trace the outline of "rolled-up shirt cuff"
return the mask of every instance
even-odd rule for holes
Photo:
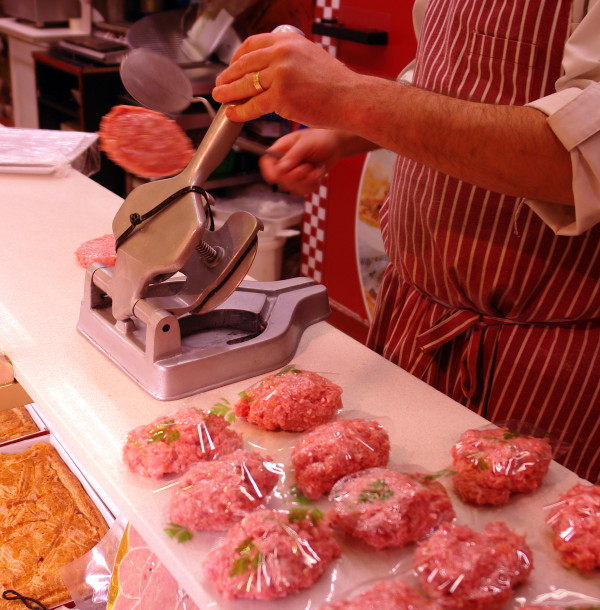
[[[574,207],[549,202],[526,200],[526,202],[557,235],[579,235],[600,222],[600,112],[600,83],[594,83],[582,89],[572,87],[528,104],[548,114],[548,124],[571,155],[573,178]]]

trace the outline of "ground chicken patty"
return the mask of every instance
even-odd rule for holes
[[[320,610],[432,610],[436,607],[431,601],[426,599],[401,579],[397,578],[379,582],[361,593],[351,598],[334,602],[321,606]]]
[[[481,505],[501,505],[507,502],[512,492],[529,492],[538,488],[547,472],[552,458],[552,450],[548,439],[522,435],[506,428],[469,430],[463,433],[457,443],[452,447],[453,467],[456,473],[453,478],[454,488],[463,501]]]
[[[223,418],[195,408],[185,408],[171,415],[163,416],[146,425],[139,426],[128,433],[123,450],[123,460],[130,470],[143,475],[157,478],[170,473],[182,473],[195,463],[228,454],[243,447],[242,437],[230,427],[229,423]]]
[[[373,468],[349,475],[343,478],[334,485],[329,497],[334,506],[328,515],[332,523],[340,527],[349,534],[356,537],[377,550],[385,548],[399,548],[421,539],[439,527],[440,523],[452,521],[456,516],[450,499],[445,489],[438,481],[421,474],[404,473],[384,468]]]
[[[315,500],[331,490],[336,481],[344,476],[367,468],[387,465],[390,451],[390,443],[388,434],[378,422],[364,419],[352,419],[350,420],[338,420],[318,426],[301,437],[293,450],[291,459],[298,488],[309,499]]]
[[[553,506],[546,520],[553,532],[553,544],[565,564],[575,567],[584,572],[589,572],[600,567],[600,485],[589,485],[577,484],[559,497],[559,501]]]
[[[527,580],[532,567],[532,553],[524,538],[511,531],[504,522],[488,522],[481,533],[472,530],[466,526],[454,524],[442,524],[438,530],[425,540],[419,543],[413,559],[413,567],[418,576],[421,587],[426,594],[447,610],[498,610],[511,598],[513,587]]]
[[[251,513],[230,529],[220,546],[210,552],[203,565],[204,573],[223,597],[227,599],[243,598],[261,600],[271,600],[283,597],[302,589],[310,588],[324,572],[332,560],[340,556],[340,549],[332,535],[330,527],[317,511],[298,509],[287,511],[275,511],[263,509]]]
[[[238,450],[230,454],[209,462],[199,462],[190,467],[180,480],[171,498],[168,517],[170,522],[193,530],[223,531],[227,529],[240,520],[247,514],[262,505],[279,480],[278,465],[256,452]]]
[[[270,375],[254,386],[240,394],[240,399],[234,406],[235,414],[266,430],[282,430],[294,432],[303,432],[328,421],[342,408],[342,388],[319,374],[291,366],[274,375]]]

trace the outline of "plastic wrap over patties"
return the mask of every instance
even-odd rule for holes
[[[267,377],[240,394],[240,398],[234,408],[237,415],[266,430],[283,430],[293,432],[302,432],[331,420],[342,407],[342,388],[319,374],[290,365],[276,374]]]
[[[577,484],[559,497],[559,501],[553,505],[546,520],[553,532],[553,545],[560,555],[562,561],[566,564],[577,568],[583,572],[590,572],[600,567],[600,485],[589,485]]]
[[[318,510],[294,509],[289,511],[276,511],[263,509],[253,512],[231,528],[220,545],[209,553],[203,565],[204,573],[221,595],[227,599],[242,598],[260,600],[271,600],[284,597],[300,590],[310,588],[322,575],[333,560],[340,556],[340,549],[332,535],[330,528]]]
[[[337,482],[334,486],[329,497],[333,504],[333,508],[329,513],[330,522],[377,550],[385,548],[399,548],[421,539],[436,529],[443,523],[452,521],[456,516],[450,499],[444,487],[430,476],[414,473],[404,473],[384,468],[372,468],[348,475]]]
[[[262,457],[258,452],[238,450],[230,454],[208,462],[199,462],[192,466],[180,479],[171,498],[169,510],[169,522],[194,530],[224,531],[263,504],[279,480],[284,468],[275,463],[268,457]]]
[[[502,522],[488,522],[481,532],[476,532],[464,525],[444,524],[428,538],[419,543],[413,559],[413,567],[418,576],[421,587],[426,594],[446,610],[498,610],[511,598],[515,586],[526,581],[533,566],[532,554],[524,538],[513,532]]]
[[[166,474],[183,472],[196,462],[214,459],[242,448],[243,442],[241,435],[232,429],[225,418],[191,407],[182,409],[173,414],[158,418],[151,423],[137,427],[128,433],[123,450],[123,459],[129,469],[141,475],[158,478]]]
[[[479,505],[501,505],[507,502],[511,494],[515,492],[525,493],[535,490],[540,486],[552,460],[552,449],[548,439],[524,435],[506,428],[488,428],[465,431],[451,451],[453,459],[453,467],[456,472],[452,480],[456,491],[463,501]]]
[[[359,594],[350,598],[329,603],[321,606],[320,610],[434,610],[438,607],[431,601],[422,596],[402,579],[397,578],[381,581]]]
[[[291,460],[295,473],[296,483],[301,492],[309,499],[314,500],[329,492],[337,481],[344,476],[370,467],[387,466],[390,452],[390,443],[388,434],[377,421],[361,419],[351,419],[349,420],[337,420],[320,425],[302,436],[294,447]]]

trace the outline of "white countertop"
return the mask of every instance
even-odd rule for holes
[[[1,175],[0,188],[0,351],[10,355],[18,380],[33,399],[48,424],[100,490],[134,524],[201,608],[305,608],[312,595],[314,610],[325,597],[331,584],[331,570],[311,591],[274,602],[222,602],[204,584],[200,564],[210,545],[220,537],[215,534],[196,535],[192,541],[180,545],[163,534],[169,491],[154,493],[163,483],[127,473],[120,459],[122,441],[129,430],[185,405],[210,408],[223,397],[232,402],[251,381],[240,382],[179,401],[163,402],[149,396],[76,331],[85,273],[77,264],[73,252],[82,242],[110,232],[112,219],[121,199],[76,171],[63,176]],[[431,472],[450,467],[449,449],[464,429],[483,425],[483,420],[322,321],[306,330],[294,361],[298,366],[320,372],[344,388],[343,397],[346,415],[377,417],[390,433],[393,465],[415,464]],[[544,508],[578,480],[576,476],[555,463],[538,493],[514,498],[505,508],[477,509],[464,506],[453,496],[459,520],[478,528],[487,520],[505,520],[510,526],[528,535],[536,566],[529,583],[518,590],[518,595],[528,597],[547,592],[551,585],[588,594],[600,595],[598,585],[560,567],[543,522]],[[367,554],[357,549],[346,549],[345,558],[336,565],[337,587],[381,574],[396,565],[408,570],[412,549]],[[265,448],[275,460],[287,461],[294,434],[261,433],[250,424],[235,423],[247,440]]]

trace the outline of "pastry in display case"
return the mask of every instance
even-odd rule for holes
[[[37,423],[28,407],[23,405],[4,410],[0,410],[0,444],[9,441],[41,432],[40,423]]]
[[[38,601],[48,608],[69,602],[72,596],[61,578],[60,569],[93,548],[108,530],[107,519],[99,507],[100,501],[92,498],[81,480],[67,463],[60,449],[46,435],[42,441],[37,438],[5,445],[0,450],[0,570],[0,582],[4,590]],[[0,599],[0,609],[7,610],[15,607],[13,600]]]

